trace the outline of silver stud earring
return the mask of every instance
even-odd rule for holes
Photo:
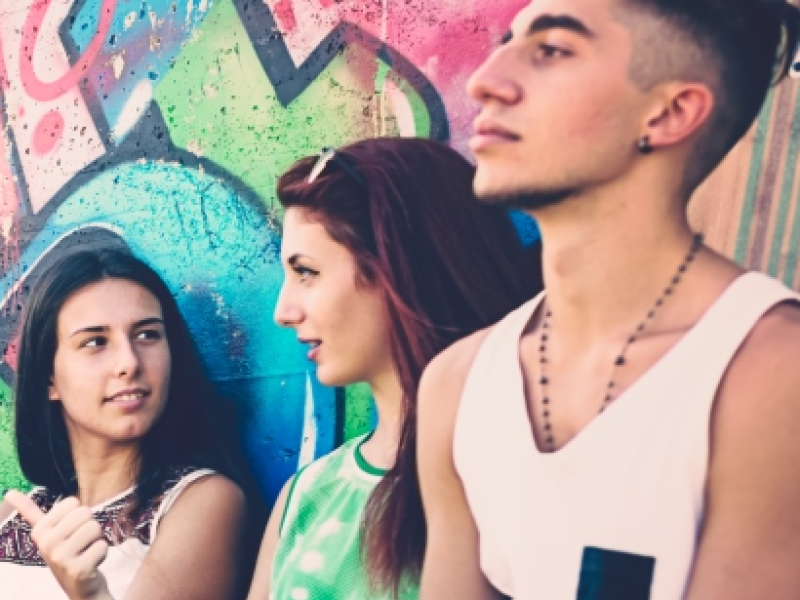
[[[648,155],[652,153],[654,149],[651,144],[649,136],[643,136],[638,140],[637,147],[639,152],[644,155]]]

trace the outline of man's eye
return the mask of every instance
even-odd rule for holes
[[[540,44],[537,49],[537,58],[545,60],[567,57],[569,53],[561,48],[547,44]]]

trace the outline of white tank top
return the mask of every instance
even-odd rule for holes
[[[519,358],[520,338],[543,294],[511,313],[490,332],[479,351],[467,379],[455,426],[454,460],[479,532],[481,568],[493,586],[515,600],[680,600],[687,584],[702,519],[709,457],[710,414],[718,386],[732,358],[757,321],[776,304],[800,297],[764,274],[747,273],[735,281],[691,331],[633,385],[560,451],[549,454],[538,451],[531,431]]]
[[[30,526],[15,511],[0,524],[0,600],[68,600],[67,596],[43,561],[30,536]],[[192,482],[215,473],[206,469],[187,469],[183,471],[176,471],[176,480],[170,481],[163,497],[148,510],[137,525],[135,534],[109,547],[106,558],[98,569],[105,575],[111,596],[117,600],[123,599],[156,537],[161,520],[181,494]],[[107,538],[121,535],[116,526],[116,517],[136,491],[134,487],[91,509],[100,523]],[[51,509],[56,498],[49,498],[45,488],[35,488],[30,495],[45,511]]]

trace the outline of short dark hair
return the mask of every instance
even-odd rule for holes
[[[649,87],[670,78],[696,77],[698,68],[706,70],[705,82],[711,85],[715,98],[715,106],[705,138],[699,145],[687,177],[687,189],[692,190],[702,182],[752,126],[764,103],[770,87],[788,74],[797,47],[800,13],[796,7],[783,0],[621,0],[624,14],[632,8],[654,17],[664,26],[656,39],[640,37],[635,44],[631,76],[641,87]],[[657,56],[683,52],[688,60],[675,62]],[[630,26],[636,39],[635,22]]]
[[[472,190],[474,167],[456,151],[444,144],[420,138],[378,138],[354,143],[337,151],[338,160],[331,161],[313,184],[306,181],[319,157],[313,156],[301,159],[279,178],[277,194],[283,208],[305,208],[333,239],[350,250],[358,267],[359,282],[382,290],[391,324],[390,346],[403,391],[403,411],[396,463],[373,491],[363,514],[361,547],[368,579],[374,588],[391,591],[397,598],[407,582],[419,576],[427,537],[417,475],[416,452],[416,390],[424,368],[433,357],[456,340],[494,323],[542,290],[539,244],[529,251],[523,248],[507,212],[498,207],[479,204]]]
[[[158,301],[162,310],[166,335],[170,349],[172,369],[166,406],[161,416],[142,440],[134,511],[144,508],[158,496],[173,469],[189,466],[212,469],[230,478],[241,486],[250,484],[244,465],[225,438],[232,429],[226,431],[220,421],[220,403],[213,385],[207,377],[187,326],[169,289],[157,273],[142,261],[125,251],[102,249],[71,254],[54,264],[33,286],[23,314],[15,383],[15,441],[20,465],[26,478],[58,495],[71,495],[77,492],[74,463],[61,405],[49,400],[48,393],[57,345],[57,321],[62,308],[68,297],[94,283],[109,279],[120,279],[136,283],[149,291]]]

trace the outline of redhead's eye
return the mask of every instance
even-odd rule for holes
[[[319,272],[301,265],[296,265],[291,268],[299,275],[300,282],[304,282],[313,277],[318,275]]]

